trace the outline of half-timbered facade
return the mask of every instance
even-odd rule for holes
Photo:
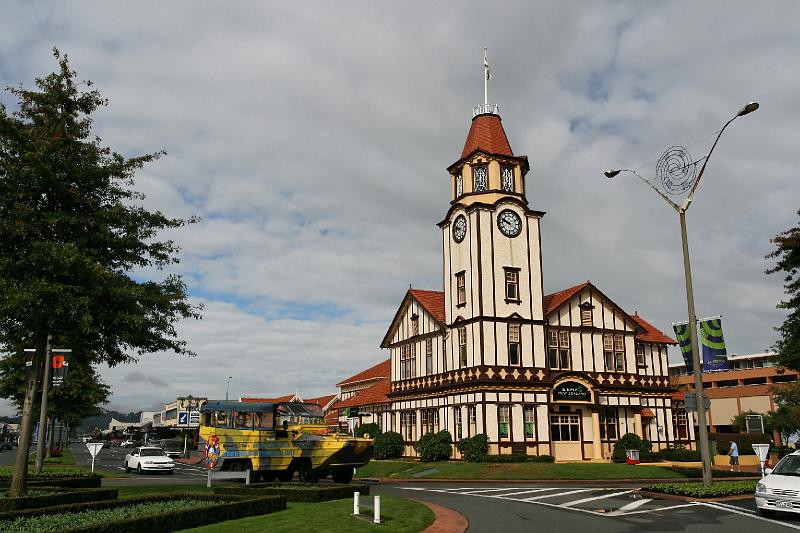
[[[477,107],[461,157],[448,168],[451,185],[451,202],[439,226],[443,241],[444,291],[408,290],[380,346],[389,351],[391,378],[381,425],[403,434],[409,455],[413,454],[412,444],[425,433],[447,429],[455,440],[480,433],[488,435],[492,453],[552,454],[559,460],[608,459],[614,442],[624,433],[635,433],[651,440],[656,450],[674,442],[666,346],[675,342],[639,316],[628,314],[589,281],[549,295],[544,294],[540,241],[540,223],[545,213],[531,208],[527,199],[525,177],[530,169],[527,157],[513,154],[495,106],[485,105]]]

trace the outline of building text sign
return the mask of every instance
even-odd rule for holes
[[[555,386],[553,393],[553,401],[572,401],[591,402],[591,394],[588,388],[584,385],[580,383],[572,381],[567,381]]]

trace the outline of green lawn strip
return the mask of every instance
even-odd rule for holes
[[[205,486],[196,484],[192,485],[185,484],[183,485],[164,485],[122,486],[118,486],[118,494],[120,499],[161,494],[183,493],[204,494],[212,494],[212,489]]]
[[[261,533],[265,531],[322,531],[328,533],[372,532],[379,531],[409,533],[421,531],[433,523],[434,513],[423,504],[397,497],[381,496],[381,525],[372,524],[370,510],[363,515],[369,522],[352,516],[353,505],[352,500],[337,500],[319,503],[288,503],[286,510],[267,515],[234,520],[191,529],[182,530],[186,533],[227,533],[233,531],[240,533]]]
[[[473,463],[457,462],[413,463],[406,461],[373,461],[357,470],[356,476],[362,478],[374,477],[396,479],[481,479],[504,480],[552,480],[563,479],[586,480],[621,479],[670,479],[683,477],[682,475],[666,468],[657,466],[637,466],[613,463],[567,463],[561,464],[539,463]],[[414,474],[430,471],[422,476],[415,477]]]
[[[702,498],[705,497],[719,497],[748,494],[754,493],[757,480],[748,480],[744,481],[718,481],[714,482],[708,487],[701,482],[667,483],[652,484],[641,487],[641,491],[672,495]]]

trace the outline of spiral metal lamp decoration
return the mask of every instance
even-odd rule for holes
[[[661,181],[666,192],[673,195],[681,194],[690,189],[696,178],[696,162],[692,160],[691,156],[687,150],[681,146],[672,146],[663,153],[656,164],[656,175]]]

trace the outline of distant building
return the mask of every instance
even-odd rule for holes
[[[209,400],[205,397],[195,397],[191,395],[183,397],[178,397],[174,402],[166,403],[160,417],[161,426],[179,428],[191,426],[196,428],[199,424],[199,415],[201,407]],[[179,417],[182,412],[187,413],[191,423],[183,424],[180,423]]]
[[[340,391],[339,395],[342,399],[335,406],[339,414],[339,425],[346,424],[347,417],[342,415],[343,409],[355,407],[359,408],[358,424],[376,423],[383,431],[386,417],[390,409],[391,403],[387,396],[391,388],[391,361],[387,360],[380,363],[342,381],[336,384]]]
[[[780,383],[793,383],[798,381],[798,372],[777,366],[774,361],[774,353],[767,352],[744,355],[730,355],[728,359],[732,368],[728,371],[702,373],[704,393],[710,400],[711,406],[708,416],[708,423],[712,431],[721,432],[733,432],[731,424],[734,417],[747,411],[763,414],[775,409],[775,404],[769,388]],[[684,391],[695,391],[694,376],[688,374],[684,363],[669,364],[670,379],[673,385],[680,389],[673,397],[674,403],[673,407],[679,433],[693,439],[693,435],[689,436],[690,430],[697,425],[695,412],[687,413],[684,408]]]

